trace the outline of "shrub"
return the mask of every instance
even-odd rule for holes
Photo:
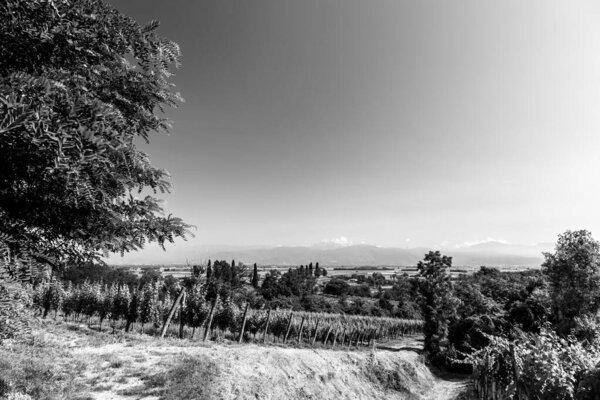
[[[323,293],[338,296],[348,294],[350,287],[348,283],[344,280],[336,278],[332,278],[325,286]]]

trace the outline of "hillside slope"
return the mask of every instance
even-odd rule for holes
[[[412,399],[434,400],[455,399],[464,388],[464,382],[443,380],[435,377],[413,351],[354,351],[281,347],[273,346],[202,343],[170,339],[161,340],[135,335],[115,335],[93,332],[81,326],[62,324],[38,333],[30,350],[22,346],[1,346],[0,359],[14,360],[10,366],[4,363],[0,369],[1,378],[17,391],[29,392],[33,398],[124,399],[288,399]],[[32,391],[30,383],[21,389],[18,381],[23,372],[31,369],[32,362],[40,369],[36,374],[69,377],[57,391],[45,395]],[[27,353],[32,355],[31,359],[23,358]],[[40,386],[39,391],[51,390]]]

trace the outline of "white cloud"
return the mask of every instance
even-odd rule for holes
[[[511,243],[503,239],[498,239],[490,237],[484,238],[486,239],[475,241],[465,241],[464,243],[455,245],[456,248],[470,247],[471,246],[494,242],[495,243],[509,244]]]
[[[331,245],[343,247],[349,246],[353,245],[353,242],[348,239],[348,238],[344,236],[340,236],[340,237],[330,239],[326,239],[322,241],[321,240],[321,244],[326,245]]]

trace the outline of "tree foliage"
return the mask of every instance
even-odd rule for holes
[[[438,355],[442,350],[442,346],[447,339],[449,321],[455,312],[456,302],[452,294],[452,286],[448,269],[452,266],[452,258],[447,256],[442,255],[439,251],[431,251],[425,255],[424,260],[419,262],[417,267],[420,277],[419,286],[420,303],[424,320],[424,351],[432,357]]]
[[[567,335],[573,327],[575,318],[582,315],[596,313],[600,308],[600,243],[592,238],[591,233],[584,230],[578,231],[567,231],[559,236],[554,253],[545,253],[545,260],[541,267],[548,280],[553,312],[558,331]]]
[[[164,215],[158,198],[147,193],[169,192],[168,172],[152,166],[147,155],[137,148],[136,140],[148,141],[153,132],[168,131],[169,121],[160,113],[167,107],[174,106],[183,99],[173,90],[171,66],[179,67],[180,57],[179,45],[157,35],[158,21],[143,26],[99,0],[8,0],[0,3],[0,151],[0,236],[15,254],[35,253],[47,260],[64,261],[97,259],[108,252],[125,252],[141,248],[148,241],[158,242],[161,246],[177,237],[185,237],[189,227],[178,218]]]

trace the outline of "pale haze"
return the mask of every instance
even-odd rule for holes
[[[185,1],[111,0],[112,5],[143,23],[157,18],[161,23],[160,33],[182,45],[183,64],[173,80],[187,102],[167,113],[174,122],[171,136],[156,135],[146,147],[154,164],[172,173],[173,192],[165,198],[167,211],[196,226],[195,237],[168,247],[163,255],[154,247],[116,261],[125,263],[129,257],[150,262],[176,256],[178,251],[224,245],[308,245],[325,241],[363,243],[392,247],[451,247],[491,240],[522,244],[553,241],[565,229],[587,229],[600,239],[600,6],[590,1],[527,1],[237,0]]]

